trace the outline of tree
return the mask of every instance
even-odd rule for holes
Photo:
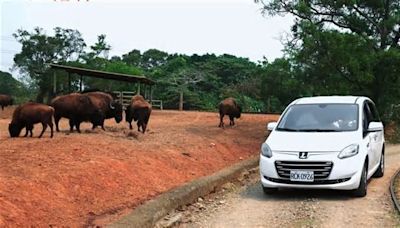
[[[12,77],[13,76],[9,73],[0,71],[0,94],[5,94],[10,95],[16,98],[16,102],[18,103],[23,100],[27,100],[30,99],[29,94],[30,94],[24,84]]]
[[[129,65],[131,65],[137,67],[141,67],[142,65],[142,56],[140,50],[137,50],[135,49],[126,54],[122,55],[122,60]]]
[[[295,70],[296,74],[300,74],[304,83],[308,84],[312,94],[343,94],[366,95],[372,97],[386,116],[389,108],[394,102],[398,103],[387,96],[399,97],[397,94],[388,94],[386,88],[393,88],[387,80],[388,76],[383,74],[382,63],[391,62],[389,56],[396,60],[400,49],[400,1],[394,0],[385,0],[381,1],[371,0],[340,0],[336,1],[316,0],[272,0],[267,2],[261,1],[264,12],[270,15],[292,14],[297,18],[292,28],[292,37],[287,41],[285,51]],[[389,71],[391,75],[400,68],[399,64],[394,64]]]
[[[159,67],[166,63],[169,56],[168,53],[155,49],[150,49],[146,51],[142,54],[142,56],[141,67],[146,70],[150,70],[156,68],[154,67]]]
[[[179,110],[181,111],[183,110],[184,98],[184,93],[188,91],[188,87],[192,85],[194,85],[198,83],[204,79],[204,75],[201,72],[194,69],[188,68],[185,68],[181,69],[177,72],[171,75],[170,82],[170,84],[176,87],[178,91],[179,95]]]
[[[190,93],[189,87],[195,85],[203,80],[204,80],[204,74],[196,69],[192,66],[188,65],[186,58],[183,56],[177,56],[171,60],[163,67],[163,71],[169,73],[168,77],[163,79],[163,82],[173,88],[179,95],[179,110],[182,111],[184,102],[184,93]]]
[[[111,49],[111,47],[110,45],[106,43],[105,38],[106,40],[106,35],[102,34],[98,36],[97,41],[94,45],[90,46],[91,50],[92,50],[91,54],[97,57],[99,57],[102,53],[102,57],[106,59],[108,58],[108,54]]]
[[[372,71],[375,59],[375,54],[370,51],[373,45],[372,43],[365,40],[356,35],[348,33],[342,33],[334,30],[322,31],[318,29],[314,29],[312,25],[307,25],[311,28],[302,29],[305,31],[300,33],[299,37],[302,41],[299,47],[292,46],[291,56],[296,64],[293,64],[297,72],[302,73],[304,82],[313,86],[309,88],[314,95],[326,95],[327,93],[342,94],[365,95],[376,97],[371,92],[375,77]]]
[[[294,69],[293,63],[288,59],[283,58],[279,58],[274,60],[274,62],[264,64],[262,72],[261,95],[267,106],[267,112],[280,112],[291,102],[301,96],[310,95],[309,92],[307,95],[307,90],[309,90],[309,86],[303,83],[303,79],[301,74],[296,73]]]
[[[64,62],[77,59],[83,51],[83,49],[86,45],[79,32],[76,30],[57,28],[54,29],[55,36],[49,36],[44,33],[43,29],[36,27],[32,33],[25,30],[20,29],[13,35],[22,45],[22,51],[14,56],[14,66],[18,68],[21,74],[30,78],[32,83],[38,87],[39,92],[36,98],[37,102],[43,102],[44,97],[46,94],[51,94],[51,84],[52,80],[51,78],[52,74],[47,64],[54,62]]]
[[[266,2],[262,0],[256,0],[256,3],[260,1],[263,5],[264,12],[272,15],[289,13],[299,18],[298,22],[302,20],[307,21],[315,25],[322,25],[326,28],[335,28],[340,31],[348,31],[357,35],[368,41],[373,41],[375,49],[387,50],[389,47],[398,48],[400,44],[400,1],[396,0],[338,0],[334,1],[320,0],[273,0]],[[296,30],[296,23],[293,30]]]

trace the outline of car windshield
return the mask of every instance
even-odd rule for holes
[[[278,125],[277,130],[286,131],[313,132],[326,132],[349,131],[353,131],[358,129],[358,106],[355,104],[299,104],[290,106],[288,110],[285,113]]]

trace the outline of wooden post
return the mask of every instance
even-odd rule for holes
[[[183,111],[183,101],[184,103],[183,98],[183,91],[180,91],[179,94],[180,95],[179,100],[179,111]]]
[[[53,95],[56,95],[57,90],[56,83],[57,83],[56,80],[56,73],[54,69],[53,74]]]
[[[154,101],[153,100],[153,87],[154,86],[150,85],[150,102]]]
[[[140,95],[141,90],[140,92],[141,87],[140,89],[140,83],[138,83],[137,94],[138,95]]]
[[[84,76],[80,75],[80,92],[82,92],[83,82],[83,77]]]
[[[68,72],[68,92],[71,93],[71,74],[72,73]]]

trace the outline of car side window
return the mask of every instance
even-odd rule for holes
[[[369,110],[370,110],[372,117],[372,121],[379,122],[381,122],[380,118],[375,105],[371,102],[367,102]]]
[[[367,132],[368,126],[371,121],[372,123],[372,115],[370,110],[367,104],[368,103],[364,103],[363,108],[363,117],[362,122],[363,120],[363,128],[364,136],[366,135],[365,133]]]

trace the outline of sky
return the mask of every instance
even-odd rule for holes
[[[21,50],[21,46],[11,35],[18,29],[23,29],[31,31],[36,27],[42,28],[51,36],[54,27],[76,29],[81,32],[86,43],[89,46],[95,43],[98,35],[106,34],[106,40],[111,46],[110,56],[124,54],[134,49],[143,51],[154,48],[170,53],[191,54],[200,54],[213,53],[219,55],[225,53],[247,58],[255,62],[262,60],[264,56],[270,61],[283,55],[281,38],[290,31],[290,27],[293,23],[293,18],[289,16],[264,17],[260,12],[261,5],[255,4],[253,0],[111,0],[0,0],[0,70],[9,72],[13,62],[13,56]]]

